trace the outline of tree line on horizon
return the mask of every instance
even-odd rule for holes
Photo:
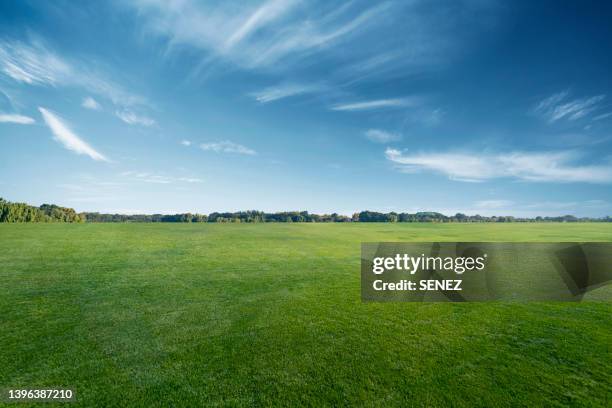
[[[0,222],[67,222],[72,223],[85,221],[85,216],[76,212],[74,209],[50,204],[44,204],[39,207],[31,206],[25,203],[13,203],[0,198]]]
[[[370,211],[355,212],[351,217],[335,213],[329,214],[313,214],[306,211],[292,211],[268,213],[262,211],[214,212],[208,215],[195,213],[169,214],[109,214],[94,212],[85,212],[77,213],[74,209],[50,204],[44,204],[39,207],[32,206],[24,203],[13,203],[0,198],[0,222],[16,223],[31,222],[57,222],[80,223],[84,222],[103,223],[125,223],[129,222],[150,223],[162,222],[189,223],[262,223],[277,222],[282,223],[305,222],[325,223],[334,222],[421,222],[443,223],[488,222],[612,222],[612,217],[608,216],[600,218],[583,217],[579,218],[572,215],[528,218],[524,217],[467,215],[460,213],[450,216],[435,212],[398,213],[394,212],[385,213]]]

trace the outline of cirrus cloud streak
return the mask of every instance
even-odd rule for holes
[[[35,123],[34,119],[30,117],[18,114],[4,114],[0,112],[0,123],[10,123],[26,125]]]
[[[385,153],[387,159],[395,165],[402,172],[411,173],[422,171],[427,171],[446,175],[453,180],[469,182],[480,182],[502,178],[507,178],[535,182],[552,182],[565,183],[574,182],[603,184],[612,182],[612,167],[610,163],[595,165],[582,165],[576,163],[581,156],[575,151],[547,152],[513,152],[496,154],[456,153],[449,152],[441,153],[418,153],[408,154],[395,149],[388,148]]]
[[[84,154],[97,161],[104,161],[109,162],[109,159],[91,147],[88,143],[83,140],[69,128],[67,124],[55,114],[45,108],[39,107],[39,111],[43,117],[45,123],[54,135],[54,139],[61,143],[65,148],[79,154]]]
[[[205,151],[212,151],[218,153],[228,153],[248,155],[256,155],[257,153],[255,150],[228,140],[224,141],[214,142],[200,144],[200,148]]]
[[[364,101],[334,105],[330,107],[331,110],[338,111],[361,111],[392,108],[409,107],[416,106],[417,104],[416,100],[411,98],[394,98],[390,99],[383,99]]]

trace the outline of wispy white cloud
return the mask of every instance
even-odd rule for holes
[[[436,153],[424,154],[426,153],[407,155],[396,149],[387,148],[385,152],[386,158],[398,166],[401,171],[409,173],[427,170],[442,173],[447,175],[452,179],[462,181],[478,182],[489,178],[500,177],[498,171],[495,167],[495,163],[491,163],[481,156],[456,153]]]
[[[249,94],[256,100],[261,103],[267,103],[293,96],[315,92],[324,89],[320,86],[297,84],[283,84],[272,87],[269,87],[257,92]]]
[[[109,161],[105,156],[99,153],[77,135],[58,116],[45,108],[39,107],[39,110],[46,124],[53,134],[55,139],[62,144],[66,148],[78,154],[84,154],[98,161]]]
[[[100,104],[93,98],[89,96],[85,98],[84,98],[81,105],[82,107],[93,110],[100,110],[101,108]]]
[[[387,51],[371,56],[342,68],[343,73],[346,74],[352,78],[362,79],[369,76],[373,73],[384,72],[388,71],[382,67],[392,64],[391,63],[402,59],[402,54],[397,49],[392,51]]]
[[[541,101],[535,106],[534,111],[539,112],[543,112],[552,110],[564,100],[568,97],[569,91],[566,90],[552,95],[546,98]]]
[[[107,79],[87,60],[70,60],[59,55],[48,47],[40,40],[34,40],[27,43],[15,41],[0,40],[0,72],[18,82],[31,85],[58,87],[65,86],[80,87],[96,95],[109,99],[117,106],[126,107],[139,105],[144,106],[148,105],[147,99],[127,91],[123,87],[112,81]]]
[[[2,41],[0,44],[0,65],[3,72],[16,81],[29,84],[33,84],[56,85],[70,77],[73,69],[67,63],[57,56],[46,49],[39,42],[29,46],[19,42],[14,42]]]
[[[235,31],[227,38],[223,45],[226,50],[230,49],[240,42],[246,39],[252,34],[261,28],[277,19],[287,12],[298,3],[298,1],[292,0],[272,0],[266,2],[258,8],[236,27]]]
[[[132,111],[128,110],[124,110],[120,111],[115,111],[116,116],[124,122],[131,125],[139,125],[149,127],[155,125],[155,120],[146,116],[137,114]]]
[[[162,175],[154,174],[143,172],[123,172],[120,176],[127,177],[131,177],[136,180],[148,183],[163,184],[168,184],[172,183],[172,179],[170,177]]]
[[[182,140],[180,143],[181,145],[186,146],[191,146],[192,142],[188,140]]]
[[[88,71],[82,71],[75,78],[74,85],[82,87],[95,94],[108,99],[115,105],[119,107],[132,107],[136,106],[145,107],[150,107],[151,103],[144,97],[133,93],[125,89],[120,85],[116,83],[106,79],[100,74]]]
[[[417,105],[417,100],[413,98],[396,98],[394,99],[383,99],[364,101],[342,104],[338,104],[330,107],[331,110],[340,111],[357,111],[381,109],[390,108],[409,107]]]
[[[365,136],[370,140],[374,142],[381,143],[387,143],[401,140],[401,135],[377,129],[370,129],[365,132]]]
[[[0,123],[10,123],[28,125],[26,124],[31,124],[36,123],[34,119],[30,117],[18,114],[13,114],[1,113],[0,111]]]
[[[194,177],[180,177],[176,180],[188,183],[202,183],[203,181],[203,179]]]
[[[543,100],[536,105],[533,110],[536,114],[542,117],[550,123],[553,123],[562,120],[574,121],[585,117],[600,108],[600,102],[605,99],[605,95],[598,95],[586,98],[582,98],[570,100],[568,91],[564,91],[553,95]]]
[[[593,117],[593,121],[597,121],[605,119],[612,117],[612,112],[607,112]]]
[[[406,172],[429,171],[443,174],[454,180],[470,182],[480,182],[500,178],[512,178],[525,181],[542,182],[561,182],[608,183],[612,182],[612,167],[609,163],[598,165],[585,165],[575,164],[579,157],[577,153],[572,151],[554,152],[513,152],[502,154],[451,153],[427,153],[407,154],[395,149],[388,148],[385,153],[388,160],[395,164],[399,170]]]
[[[200,144],[200,149],[207,151],[212,151],[218,153],[231,153],[247,155],[256,155],[257,153],[255,150],[239,144],[227,140],[225,141],[213,142]]]
[[[15,107],[14,100],[13,102],[13,97],[4,89],[0,88],[0,108],[7,108],[14,109]]]
[[[141,0],[130,6],[137,8],[138,14],[144,21],[149,31],[167,40],[171,46],[185,45],[204,51],[208,58],[219,58],[247,68],[276,66],[278,62],[296,61],[294,56],[315,51],[366,28],[390,7],[388,3],[379,4],[362,11],[356,11],[349,6],[322,5],[316,9],[316,13],[306,7],[301,7],[302,0],[267,0],[257,6],[247,2],[241,7],[231,3],[213,4],[188,0],[177,2],[171,2],[160,0]]]
[[[351,16],[348,20],[331,21],[339,16],[344,9],[341,8],[332,12],[327,16],[322,19],[321,24],[330,27],[326,29],[318,26],[312,22],[302,22],[284,28],[283,31],[287,32],[290,28],[297,27],[286,37],[278,37],[281,41],[276,41],[272,46],[267,48],[257,57],[256,61],[260,64],[268,64],[273,63],[281,58],[295,53],[311,51],[325,46],[366,28],[386,11],[389,9],[389,3],[382,3],[362,12],[355,16]]]
[[[162,174],[146,172],[130,171],[126,171],[119,174],[124,178],[126,178],[147,183],[158,184],[171,184],[179,182],[186,183],[201,183],[205,181],[201,178],[195,177],[179,177]]]

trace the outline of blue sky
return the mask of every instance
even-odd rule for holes
[[[13,201],[60,204],[84,211],[135,213],[202,212],[256,209],[269,211],[302,210],[351,214],[354,210],[467,212],[484,214],[604,216],[612,213],[612,7],[605,2],[371,1],[334,2],[289,0],[214,2],[140,0],[128,2],[25,1],[0,3],[0,196]]]

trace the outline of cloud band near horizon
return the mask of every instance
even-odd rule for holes
[[[407,173],[412,173],[420,171],[427,171],[446,175],[449,179],[467,182],[482,182],[495,179],[506,178],[535,182],[549,182],[564,183],[577,182],[603,184],[612,183],[612,164],[582,165],[575,163],[579,158],[579,153],[572,151],[548,152],[513,152],[496,154],[458,153],[424,153],[408,154],[396,149],[386,148],[385,157],[401,171]]]

